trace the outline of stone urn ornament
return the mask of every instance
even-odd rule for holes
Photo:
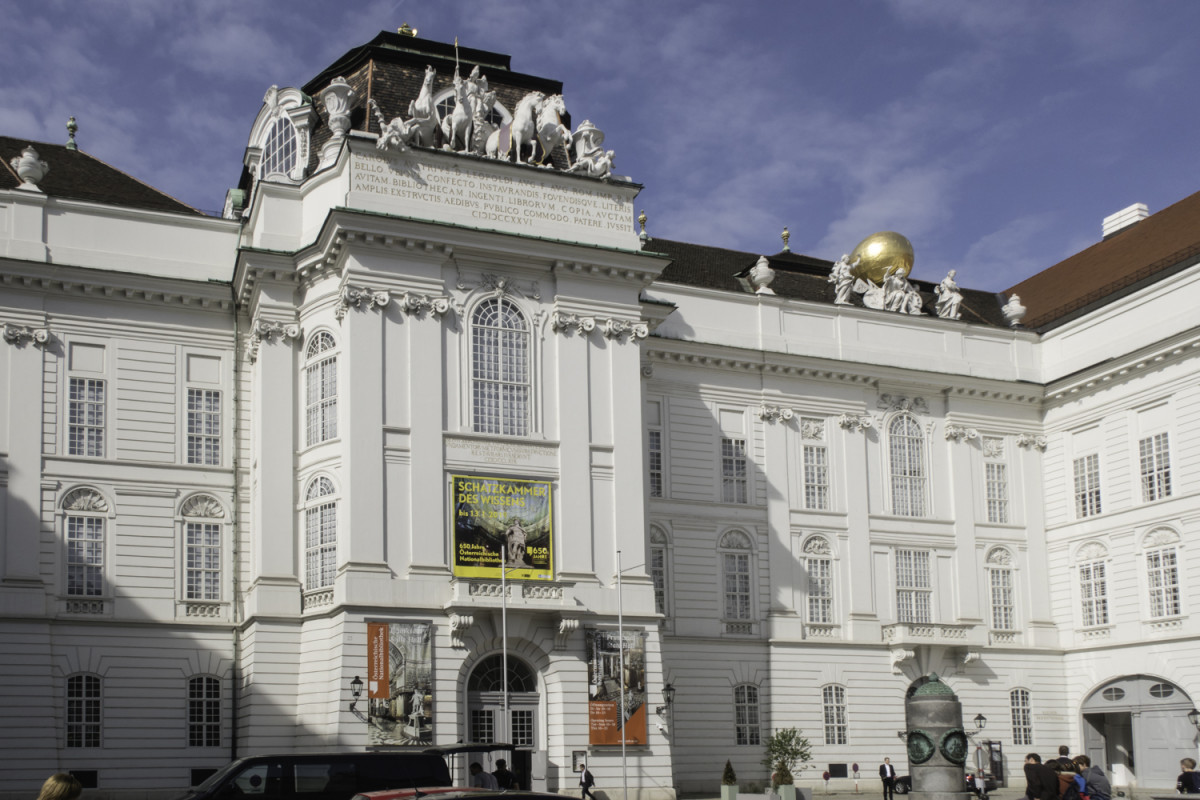
[[[27,145],[23,150],[21,156],[12,158],[10,163],[21,179],[23,183],[17,188],[29,191],[41,191],[37,184],[42,180],[49,171],[49,164],[40,158],[35,148]]]

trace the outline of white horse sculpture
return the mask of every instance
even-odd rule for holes
[[[427,66],[421,90],[416,100],[411,101],[408,109],[410,117],[408,135],[408,143],[415,146],[432,147],[434,143],[435,133],[437,125],[432,89],[436,71],[433,67]]]
[[[552,151],[561,144],[565,146],[571,139],[570,131],[561,121],[560,115],[566,113],[565,103],[561,95],[552,95],[544,100],[539,109],[537,116],[537,137],[542,149],[541,157],[537,164],[547,166],[547,162],[551,157]],[[567,149],[568,164],[571,156]]]
[[[470,149],[471,140],[472,112],[468,83],[458,80],[455,87],[455,107],[452,113],[442,120],[443,150],[457,150],[460,142],[462,146],[461,152],[465,152]]]
[[[537,115],[545,97],[543,93],[535,91],[527,94],[518,104],[510,124],[502,127],[489,136],[486,147],[486,156],[493,158],[507,158],[510,152],[514,152],[517,163],[522,163],[522,148],[528,144],[532,147],[535,140]]]

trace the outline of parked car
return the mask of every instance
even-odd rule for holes
[[[368,792],[357,795],[351,800],[413,800],[435,794],[436,800],[563,800],[563,795],[550,793],[522,791],[501,791],[472,787],[436,787],[434,788],[414,788]]]
[[[448,787],[452,782],[445,759],[440,753],[414,752],[350,752],[251,756],[233,761],[177,800],[343,800],[348,800],[354,795],[377,790],[413,787]]]
[[[896,795],[907,795],[912,789],[912,780],[910,775],[896,777],[894,786]],[[975,788],[971,773],[964,774],[964,791],[974,794]],[[987,775],[985,778],[985,793],[989,793],[997,788],[998,784],[994,777]]]

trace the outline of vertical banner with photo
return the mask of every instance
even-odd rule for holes
[[[427,622],[367,622],[368,663],[367,702],[368,742],[369,746],[390,745],[433,745],[432,648],[432,624]]]
[[[501,547],[505,548],[505,568],[508,578],[523,580],[553,580],[551,482],[538,480],[460,475],[452,475],[451,516],[454,522],[453,553],[453,571],[456,576],[499,579],[501,575]]]
[[[647,743],[646,672],[645,667],[645,635],[641,632],[625,632],[623,648],[624,672],[621,668],[622,654],[621,638],[617,631],[589,629],[586,634],[589,700],[589,745],[620,745],[622,718],[624,722],[624,740],[626,745],[643,745]],[[624,710],[620,709],[622,683],[624,687]]]

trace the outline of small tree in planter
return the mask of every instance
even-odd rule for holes
[[[773,771],[773,785],[778,787],[782,800],[795,800],[796,794],[793,771],[800,772],[811,761],[811,747],[809,742],[796,727],[778,730],[768,738],[765,743],[766,755],[761,763]]]
[[[721,795],[721,800],[736,800],[738,791],[737,780],[736,774],[730,760],[727,760],[722,776]]]

